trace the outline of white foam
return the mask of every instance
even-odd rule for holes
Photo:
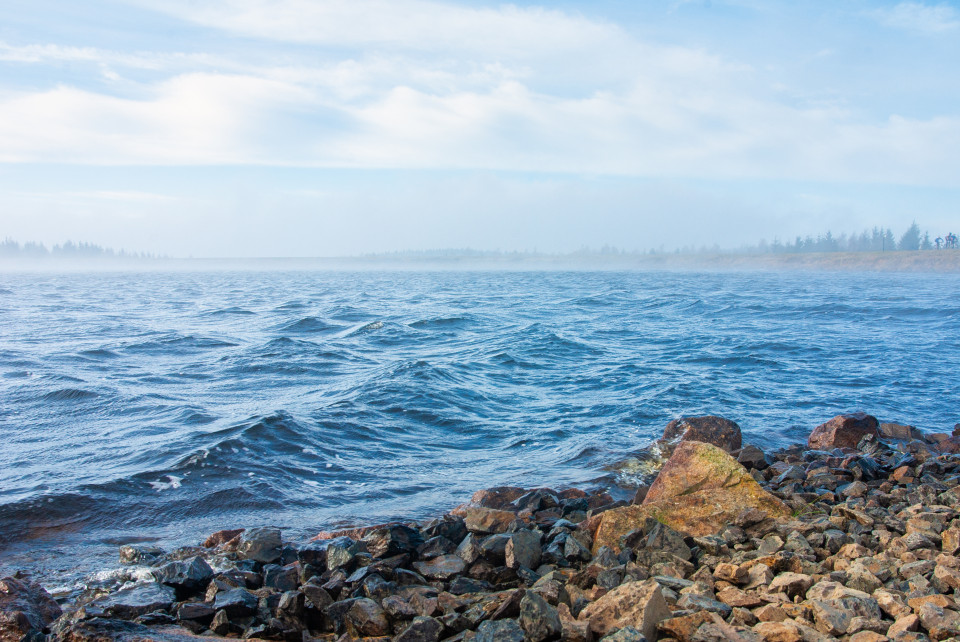
[[[181,487],[181,483],[184,478],[173,475],[167,475],[166,478],[169,481],[165,482],[158,480],[153,482],[149,482],[150,486],[159,492],[160,491],[171,489],[177,489]]]

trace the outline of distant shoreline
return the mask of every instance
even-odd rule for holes
[[[621,270],[625,271],[666,270],[694,271],[705,270],[742,271],[759,270],[877,272],[960,273],[960,250],[923,250],[918,251],[797,253],[771,254],[731,253],[583,254],[552,255],[524,254],[402,254],[352,257],[224,258],[156,258],[150,259],[94,258],[77,260],[8,258],[0,260],[0,272],[116,271],[301,270],[414,270],[496,270],[504,271]]]

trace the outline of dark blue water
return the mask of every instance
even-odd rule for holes
[[[740,422],[747,440],[768,448],[803,439],[812,427],[840,412],[863,409],[886,421],[910,423],[930,431],[948,431],[959,421],[960,277],[953,275],[790,273],[465,273],[209,272],[175,273],[0,275],[0,567],[27,566],[43,576],[69,572],[78,558],[115,557],[116,543],[135,539],[188,544],[219,528],[271,523],[286,527],[291,537],[338,525],[437,514],[467,499],[478,488],[501,484],[560,486],[608,482],[608,467],[658,436],[669,419],[686,414],[716,413]]]

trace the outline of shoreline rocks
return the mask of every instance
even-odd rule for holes
[[[40,586],[22,578],[0,579],[0,640],[213,640],[227,638],[335,642],[363,638],[404,642],[521,642],[615,642],[798,641],[845,640],[856,642],[948,640],[960,636],[960,461],[953,435],[926,435],[910,426],[882,424],[867,414],[837,416],[814,429],[807,443],[768,453],[741,441],[739,426],[716,416],[672,421],[663,435],[672,453],[633,505],[615,501],[607,492],[500,487],[476,492],[470,502],[438,518],[418,523],[394,523],[321,534],[308,542],[286,542],[277,527],[215,532],[202,545],[169,552],[124,546],[122,560],[150,568],[148,577],[114,592],[87,591],[62,609]]]

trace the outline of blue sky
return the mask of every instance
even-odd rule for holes
[[[79,2],[5,0],[0,15],[0,236],[54,243],[69,239],[178,256],[327,256],[396,250],[461,247],[558,251],[609,244],[628,249],[720,244],[726,247],[831,230],[836,234],[882,225],[901,232],[914,220],[937,236],[960,226],[960,4],[945,2],[610,1],[500,4],[414,0],[119,0]]]

